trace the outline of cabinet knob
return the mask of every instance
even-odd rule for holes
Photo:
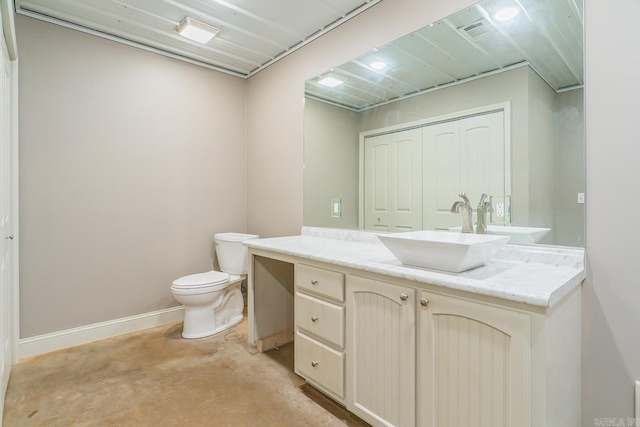
[[[319,280],[313,279],[311,279],[311,284],[313,285],[317,285],[318,281]]]
[[[402,301],[406,301],[408,298],[409,297],[408,294],[404,293],[402,293],[400,294],[400,298]]]
[[[420,298],[420,304],[425,307],[428,306],[429,302],[429,299],[425,298]]]
[[[317,361],[312,361],[311,364],[311,366],[315,368],[317,365],[318,367],[319,362]]]
[[[318,319],[318,317],[316,316],[313,316],[312,315],[311,320],[314,324]]]

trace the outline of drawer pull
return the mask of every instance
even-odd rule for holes
[[[318,366],[319,362],[317,361],[312,361],[311,364],[311,366],[315,368],[316,367]]]
[[[317,286],[318,281],[317,279],[311,279],[311,284],[315,286],[316,284]]]
[[[429,302],[430,301],[426,298],[421,298],[420,300],[420,304],[425,307],[428,306]]]
[[[316,316],[313,316],[312,315],[311,320],[314,324],[318,319],[318,317]]]
[[[404,293],[402,293],[400,294],[400,298],[402,301],[406,301],[408,298],[409,297],[408,294]]]

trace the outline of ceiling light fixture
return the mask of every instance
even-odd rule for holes
[[[375,70],[379,70],[384,69],[387,65],[385,62],[381,61],[375,61],[370,64],[371,68]]]
[[[344,81],[332,76],[327,76],[323,78],[319,80],[318,79],[318,84],[328,87],[332,88],[344,83]]]
[[[508,7],[510,8],[506,8],[502,9],[495,13],[494,18],[499,21],[507,21],[513,18],[519,13],[518,9],[513,7]]]
[[[189,17],[185,17],[174,30],[184,37],[205,44],[215,36],[220,30],[217,28],[194,19]]]

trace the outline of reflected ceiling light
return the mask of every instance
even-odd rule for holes
[[[331,76],[327,76],[317,81],[319,84],[330,88],[335,87],[345,82],[343,81],[345,80],[339,80],[341,79]]]
[[[519,13],[518,9],[513,7],[508,7],[510,8],[506,8],[502,9],[495,13],[494,18],[499,21],[507,21],[513,18]]]
[[[204,44],[210,40],[220,31],[219,29],[189,17],[185,17],[174,30],[184,37]]]
[[[378,70],[384,69],[387,65],[385,62],[381,61],[375,61],[370,64],[371,68]]]

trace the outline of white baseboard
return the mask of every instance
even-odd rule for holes
[[[18,351],[18,360],[24,358],[38,355],[120,335],[138,331],[166,324],[181,322],[184,318],[184,306],[179,306],[142,314],[60,331],[19,340]]]

